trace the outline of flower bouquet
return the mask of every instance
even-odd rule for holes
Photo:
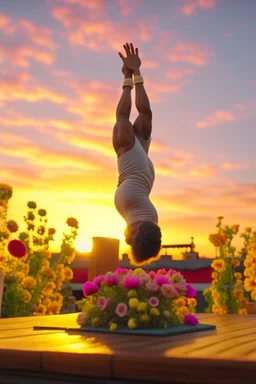
[[[77,303],[78,307],[81,311],[78,316],[77,321],[80,326],[87,327],[103,328],[112,331],[123,329],[160,329],[169,328],[181,324],[194,325],[198,325],[198,320],[194,314],[197,303],[195,298],[196,294],[196,290],[189,284],[188,285],[180,273],[174,270],[160,270],[147,272],[140,268],[133,270],[119,268],[114,272],[109,272],[104,275],[100,275],[96,277],[91,281],[86,282],[83,287],[84,298]]]

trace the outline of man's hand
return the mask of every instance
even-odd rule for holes
[[[127,57],[124,57],[122,53],[120,52],[118,53],[121,58],[123,62],[123,66],[122,70],[124,74],[127,71],[129,71],[133,73],[138,71],[141,65],[141,61],[138,54],[138,48],[133,49],[135,48],[134,47],[132,43],[129,44],[127,43],[122,47],[124,47]]]

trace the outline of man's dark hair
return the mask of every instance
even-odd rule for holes
[[[137,233],[132,242],[132,251],[133,257],[136,263],[142,263],[153,257],[157,256],[160,250],[161,246],[161,236],[162,238],[160,227],[156,224],[150,221],[143,221],[140,225]]]

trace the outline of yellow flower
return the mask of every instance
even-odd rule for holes
[[[48,307],[48,311],[52,314],[58,314],[61,308],[59,302],[51,302]]]
[[[55,295],[55,300],[58,301],[62,301],[63,299],[63,297],[58,291]]]
[[[24,278],[22,282],[22,286],[26,289],[34,290],[32,289],[34,289],[36,285],[36,281],[34,277],[30,276],[28,276]]]
[[[149,320],[149,316],[146,314],[144,314],[140,316],[140,321],[143,323],[147,323]]]
[[[36,308],[34,314],[36,315],[40,315],[38,316],[42,315],[45,315],[46,311],[46,307],[42,304],[39,304]]]
[[[147,307],[147,303],[145,302],[139,302],[138,307],[137,305],[137,310],[138,312],[142,312],[146,311]]]
[[[153,316],[159,316],[160,314],[159,310],[157,308],[153,307],[151,308],[150,309],[150,314]]]
[[[217,279],[219,275],[218,272],[214,271],[215,272],[212,272],[211,276],[213,279]]]
[[[129,301],[129,307],[133,309],[136,309],[137,308],[139,304],[139,300],[136,298],[131,298]]]
[[[73,276],[73,272],[71,268],[67,267],[65,267],[64,270],[64,280],[68,281],[72,280]]]
[[[236,287],[239,287],[243,285],[243,281],[241,280],[237,280],[235,284]]]
[[[97,317],[95,317],[92,322],[92,325],[96,327],[98,327],[100,324],[100,319]]]
[[[185,305],[183,308],[182,306],[179,310],[179,311],[183,316],[189,313],[189,311],[187,307]]]
[[[52,281],[48,281],[50,282],[47,282],[45,289],[48,290],[54,290],[56,286],[56,284]]]
[[[110,326],[110,331],[115,331],[117,328],[117,324],[116,323],[112,323]]]
[[[227,313],[227,309],[221,307],[219,310],[219,314],[222,315],[226,315]]]
[[[219,314],[220,310],[220,307],[218,305],[214,304],[212,307],[212,312],[215,314]]]
[[[242,297],[243,295],[243,291],[241,289],[237,288],[236,287],[233,291],[233,294],[238,297]]]
[[[135,318],[132,318],[128,320],[128,326],[130,329],[134,329],[137,328],[137,322]]]
[[[130,298],[137,297],[137,292],[136,291],[132,289],[133,290],[129,290],[127,294],[127,297]]]
[[[25,273],[21,271],[17,271],[15,275],[17,280],[23,280],[25,277]]]
[[[43,306],[44,304],[47,308],[51,303],[51,300],[48,298],[47,298],[43,300]]]
[[[250,227],[246,227],[245,230],[246,232],[250,233],[252,230],[252,228]]]
[[[237,225],[234,225],[231,227],[234,232],[237,233],[238,233],[239,229],[239,225],[235,224]]]
[[[231,262],[234,267],[239,267],[240,265],[240,260],[238,259],[233,259],[232,262]]]
[[[189,298],[188,300],[187,298],[188,305],[194,307],[197,305],[197,300],[194,298]]]
[[[244,308],[243,308],[239,310],[239,315],[246,315],[247,314],[247,310]]]
[[[253,291],[256,289],[256,278],[252,277],[248,278],[246,278],[244,282],[244,286],[246,291],[248,292]]]
[[[214,285],[212,286],[217,285],[218,281],[219,280],[216,279],[212,280],[212,285]]]
[[[245,268],[244,272],[244,276],[247,277],[249,277],[253,275],[253,271],[252,268],[248,267],[246,268]]]
[[[252,291],[251,294],[251,299],[254,301],[256,301],[256,289]]]
[[[219,297],[219,292],[215,290],[212,291],[212,296],[214,299],[218,299]]]
[[[223,216],[219,216],[216,218],[220,221],[225,218]]]
[[[139,274],[144,273],[144,270],[141,268],[136,268],[133,272],[134,275],[141,275]]]
[[[26,290],[23,290],[22,294],[24,301],[24,302],[28,303],[26,302],[30,302],[32,297],[30,292]]]
[[[186,299],[182,297],[178,298],[175,302],[175,304],[178,306],[176,307],[181,307],[185,306],[186,302]]]
[[[220,259],[215,259],[212,263],[211,265],[213,269],[214,269],[219,272],[221,272],[225,270],[225,265],[224,260]]]
[[[237,279],[242,279],[242,274],[240,272],[236,272],[235,274],[234,272],[234,277]]]

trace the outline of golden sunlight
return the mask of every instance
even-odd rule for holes
[[[88,237],[80,236],[78,236],[77,240],[76,240],[74,245],[76,250],[81,253],[90,252],[92,249],[92,238]]]

